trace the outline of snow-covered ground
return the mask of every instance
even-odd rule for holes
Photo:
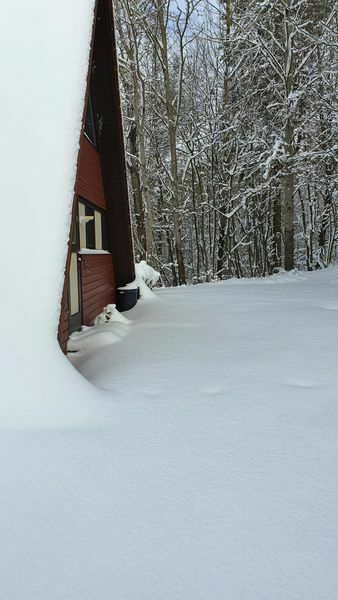
[[[311,274],[279,276],[263,280],[245,280],[158,291],[159,301],[143,300],[127,315],[133,324],[108,324],[106,330],[88,337],[84,350],[71,358],[83,375],[100,389],[81,382],[88,404],[93,403],[85,422],[53,429],[41,426],[18,432],[8,429],[1,433],[0,600],[299,600],[336,600],[338,593],[338,274],[337,268]],[[68,398],[62,397],[63,412]]]

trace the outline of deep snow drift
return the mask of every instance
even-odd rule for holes
[[[0,362],[1,382],[0,427],[69,426],[82,426],[98,414],[99,402],[93,411],[93,391],[69,366],[60,352],[56,339],[64,274],[84,99],[93,19],[94,0],[59,0],[55,2],[19,0],[2,4],[0,46],[2,86],[0,97],[0,110],[2,121],[0,160],[1,164],[0,193],[3,225],[0,238],[0,301],[1,311],[0,334]]]
[[[120,334],[93,352],[89,344],[72,359],[83,374],[102,389],[92,388],[94,407],[101,398],[106,410],[106,426],[87,423],[87,428],[6,432],[1,435],[0,600],[110,600],[225,600],[336,600],[338,585],[338,418],[338,269],[329,269],[320,273],[276,277],[264,280],[234,281],[158,291],[159,301],[144,300],[126,314],[133,324],[118,323]]]

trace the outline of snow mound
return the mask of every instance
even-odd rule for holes
[[[119,322],[111,323],[107,322],[107,324],[101,324],[93,326],[82,332],[74,332],[70,337],[67,344],[67,356],[76,367],[77,358],[81,355],[94,352],[97,348],[101,348],[104,346],[108,346],[120,341],[121,338],[125,336],[127,332],[125,328],[125,324],[117,323]]]
[[[95,319],[94,325],[97,325],[109,322],[115,322],[117,321],[128,325],[132,322],[118,311],[115,304],[108,304],[103,310]]]
[[[141,298],[148,298],[157,299],[157,297],[154,293],[151,288],[156,285],[160,277],[160,273],[154,269],[143,260],[135,264],[135,268],[136,278],[135,280],[136,284],[139,288]]]
[[[82,358],[85,354],[94,352],[98,348],[116,343],[127,334],[127,328],[133,322],[117,311],[115,304],[108,304],[96,318],[94,326],[83,326],[81,331],[72,332],[67,344],[68,357],[75,367],[80,355]]]

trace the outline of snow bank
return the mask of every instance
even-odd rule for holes
[[[49,2],[38,0],[31,2],[20,0],[16,4],[6,3],[1,12],[0,54],[3,85],[0,100],[2,147],[0,154],[1,171],[0,184],[2,227],[0,242],[1,347],[0,352],[1,378],[0,427],[53,426],[72,426],[90,421],[93,405],[98,415],[93,388],[80,377],[61,353],[56,340],[73,194],[93,17],[94,0],[80,0]]]
[[[92,356],[98,349],[105,348],[120,341],[128,333],[126,324],[116,321],[118,322],[108,322],[104,324],[99,324],[88,328],[81,332],[74,332],[70,337],[67,344],[67,357],[75,367],[85,359]]]
[[[271,280],[239,280],[159,290],[160,302],[140,302],[132,309],[133,326],[113,322],[96,326],[103,335],[111,327],[121,328],[120,344],[101,346],[78,357],[78,369],[97,387],[110,406],[107,428],[71,431],[4,433],[0,436],[1,541],[0,548],[0,598],[6,600],[125,600],[337,600],[338,516],[338,397],[338,271],[330,268],[324,272],[276,277]],[[133,333],[123,337],[122,329]]]
[[[128,332],[128,327],[132,322],[117,310],[115,304],[110,304],[103,309],[101,314],[96,317],[94,326],[89,327],[83,326],[81,331],[77,331],[71,334],[67,344],[68,358],[76,367],[87,354],[91,355],[99,348],[113,344],[121,340]]]

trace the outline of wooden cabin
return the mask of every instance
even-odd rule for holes
[[[115,302],[117,287],[133,281],[135,277],[123,136],[114,27],[111,0],[96,0],[86,92],[79,149],[69,244],[58,334],[60,346],[65,351],[69,335],[83,325],[92,325],[95,318],[107,304]]]

